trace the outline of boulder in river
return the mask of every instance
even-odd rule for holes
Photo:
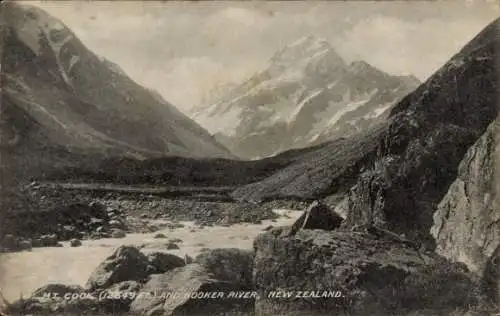
[[[30,251],[32,248],[32,243],[31,239],[23,239],[19,241],[19,250],[26,250]]]
[[[47,247],[56,247],[58,243],[58,240],[57,235],[53,234],[48,234],[50,235],[42,235],[40,238],[40,240],[42,244],[42,246]]]
[[[8,234],[9,235],[5,235],[3,239],[3,246],[8,249],[10,250],[14,250],[18,249],[19,245],[19,238],[16,237],[12,235]]]
[[[80,238],[82,237],[80,232],[78,230],[74,225],[63,225],[60,229],[58,234],[60,240],[68,240],[74,238]]]
[[[175,243],[170,241],[170,242],[167,243],[166,248],[168,250],[173,250],[180,249],[180,247]]]
[[[111,233],[111,237],[114,238],[124,238],[126,237],[126,233],[123,230],[119,229],[113,229]]]
[[[75,239],[71,239],[70,242],[70,246],[73,247],[78,247],[82,245],[82,243],[79,239],[73,238]]]
[[[125,227],[124,223],[122,221],[115,219],[113,219],[109,221],[108,225],[112,228],[119,228],[121,229]]]
[[[43,247],[43,244],[41,238],[33,238],[32,241],[32,246],[33,248],[38,247]]]
[[[86,286],[91,290],[94,290],[99,288],[104,289],[114,284],[124,281],[136,281],[140,282],[148,276],[148,270],[149,262],[147,257],[135,247],[131,246],[120,246],[94,270],[87,282]]]

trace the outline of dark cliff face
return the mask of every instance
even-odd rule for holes
[[[500,20],[496,20],[488,26],[416,91],[405,98],[392,110],[387,132],[376,149],[377,160],[359,178],[349,197],[349,214],[346,221],[346,227],[365,224],[381,226],[406,235],[411,238],[434,246],[429,233],[432,223],[432,214],[456,177],[459,164],[467,151],[485,131],[498,114],[499,44],[499,28]]]
[[[495,204],[495,199],[499,197],[494,188],[496,178],[495,161],[500,153],[500,147],[497,139],[499,122],[494,121],[480,139],[470,148],[459,166],[458,176],[449,189],[446,195],[439,205],[434,215],[434,223],[431,232],[437,243],[436,252],[452,260],[464,262],[470,270],[482,276],[492,255],[500,244],[500,213]]]

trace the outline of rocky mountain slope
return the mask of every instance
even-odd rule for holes
[[[359,178],[349,197],[349,215],[347,219],[348,225],[374,225],[387,228],[433,246],[433,241],[429,234],[432,223],[433,212],[457,176],[459,165],[467,151],[481,136],[498,114],[499,105],[498,98],[498,59],[499,19],[489,25],[428,80],[414,92],[401,101],[391,112],[391,118],[388,129],[376,150],[377,157],[375,161]]]
[[[331,193],[344,194],[354,185],[358,175],[365,164],[369,163],[374,158],[367,154],[375,149],[385,130],[385,125],[376,126],[361,134],[335,140],[324,144],[300,156],[294,161],[283,168],[278,169],[268,177],[256,182],[241,186],[231,193],[236,200],[256,202],[277,199],[288,199],[311,200],[319,197],[323,197]]]
[[[170,155],[196,157],[234,157],[206,131],[175,108],[156,93],[137,84],[122,71],[119,66],[94,54],[60,21],[40,9],[22,4],[3,3],[1,9],[2,61],[1,78],[2,82],[1,133],[2,147],[8,147],[13,161],[24,162],[29,165],[44,163],[48,165],[66,161],[68,153],[105,156],[116,155],[127,155],[133,157],[145,157]]]
[[[348,65],[325,40],[309,36],[287,46],[273,56],[269,62],[268,68],[256,74],[241,85],[234,88],[214,102],[203,108],[198,108],[192,117],[235,153],[245,158],[253,158],[273,155],[291,148],[298,148],[318,144],[327,140],[357,133],[376,123],[384,121],[388,114],[390,107],[419,85],[419,81],[413,76],[391,76],[362,61],[356,61]]]
[[[327,158],[320,162],[314,160],[304,161],[300,169],[292,164],[266,179],[237,189],[233,194],[234,198],[256,200],[296,197],[298,191],[300,198],[320,198],[338,194],[342,195],[354,184],[348,197],[343,198],[342,208],[349,211],[346,226],[369,225],[379,225],[421,240],[431,241],[430,232],[433,213],[457,175],[459,164],[467,151],[480,137],[498,114],[498,31],[496,21],[486,28],[428,80],[394,107],[391,111],[389,122],[354,138],[347,138],[330,147],[330,154],[323,153]],[[333,161],[342,161],[342,157],[351,161],[341,163],[350,168],[356,168],[361,174],[354,172],[348,179],[347,186],[336,186],[340,178],[336,178],[340,166]],[[371,138],[372,143],[358,147],[360,137]],[[358,154],[353,155],[353,148],[358,148]],[[309,177],[315,180],[304,181]]]

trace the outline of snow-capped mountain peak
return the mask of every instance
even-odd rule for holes
[[[287,149],[305,147],[314,143],[354,133],[386,117],[390,106],[418,86],[412,80],[389,75],[363,61],[356,61],[348,65],[326,40],[312,36],[308,36],[289,44],[272,56],[269,63],[269,67],[258,73],[220,98],[203,107],[199,107],[193,117],[197,122],[216,135],[217,139],[241,157],[251,158],[268,156]]]
[[[270,64],[275,68],[284,68],[302,66],[306,66],[312,63],[317,62],[323,59],[328,59],[329,64],[337,64],[344,65],[343,59],[325,39],[319,38],[312,36],[307,36],[296,41],[286,46],[275,54],[270,60]]]

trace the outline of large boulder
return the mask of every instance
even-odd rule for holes
[[[59,230],[58,234],[59,240],[69,240],[74,238],[78,238],[78,239],[83,237],[80,231],[73,225],[62,225]]]
[[[6,311],[6,315],[93,315],[100,314],[101,309],[99,305],[99,300],[92,294],[84,291],[83,287],[76,285],[52,284],[48,284],[34,291],[30,297],[26,298],[22,298],[9,305]]]
[[[114,284],[124,281],[135,281],[142,282],[148,275],[150,270],[148,258],[136,248],[132,246],[121,246],[116,249],[113,254],[104,260],[93,272],[87,282],[86,286],[89,290],[104,289]]]
[[[498,208],[499,204],[495,205],[495,164],[500,156],[500,145],[495,140],[495,136],[498,132],[499,123],[495,122],[490,126],[486,132],[468,151],[460,165],[457,179],[451,185],[447,194],[438,206],[434,216],[434,224],[430,232],[436,240],[437,245],[436,252],[452,260],[465,263],[470,270],[482,276],[488,262],[500,244],[500,213]],[[500,199],[496,196],[497,204]]]
[[[242,290],[241,285],[230,282],[216,279],[209,271],[199,264],[194,263],[170,271],[164,274],[155,274],[150,276],[149,280],[143,287],[139,296],[134,300],[130,306],[130,312],[141,315],[163,315],[167,316],[176,315],[200,315],[219,315],[225,313],[229,315],[233,312],[250,311],[253,307],[254,299],[245,299],[230,297],[230,294]],[[208,297],[201,297],[197,295],[208,295]]]
[[[254,245],[256,250],[253,274],[253,281],[257,289],[256,314],[284,316],[309,315],[318,316],[337,315],[405,315],[410,311],[431,310],[421,315],[443,315],[470,304],[470,291],[474,283],[466,268],[462,265],[450,263],[437,255],[430,253],[422,253],[407,244],[397,242],[392,235],[373,234],[345,231],[301,230],[293,237],[283,237],[279,228],[257,236]]]
[[[194,262],[199,264],[209,271],[218,279],[226,281],[231,281],[252,288],[252,275],[254,255],[253,251],[234,248],[221,248],[219,249],[214,249],[201,253],[195,258]]]
[[[53,247],[57,246],[58,242],[58,240],[57,235],[53,234],[48,234],[50,235],[42,235],[40,238],[40,239],[42,246],[47,247]]]
[[[175,255],[169,253],[157,252],[153,252],[147,255],[149,263],[154,267],[156,273],[164,273],[175,268],[185,266],[185,260]]]
[[[331,210],[324,204],[318,201],[314,201],[304,212],[296,221],[293,225],[289,233],[291,235],[295,234],[298,230],[303,229],[314,229],[333,230],[341,226],[343,218],[338,215]]]
[[[19,247],[19,238],[9,234],[4,236],[2,242],[2,246],[8,249],[9,250],[17,250]]]
[[[30,314],[37,315],[115,315],[124,314],[128,312],[130,304],[139,291],[141,286],[138,282],[132,281],[124,281],[113,285],[104,291],[89,292],[84,290],[81,286],[74,285],[54,284],[50,284],[37,289],[30,297],[18,300],[9,306],[8,311],[14,315],[26,315]]]
[[[125,312],[129,312],[129,307],[131,303],[139,293],[141,288],[141,284],[135,281],[124,281],[112,285],[104,291],[98,293],[99,303],[100,308],[104,311],[110,313]]]
[[[82,245],[82,244],[81,240],[74,238],[75,239],[71,239],[70,242],[70,246],[73,247],[78,247]]]
[[[32,293],[31,297],[37,297],[52,296],[50,297],[57,296],[64,297],[67,293],[71,294],[75,294],[82,293],[84,290],[82,286],[76,285],[68,285],[56,283],[54,284],[49,284],[41,287],[36,290]]]
[[[130,306],[130,311],[139,315],[153,315],[154,311],[158,309],[163,310],[163,304],[165,303],[166,297],[162,296],[161,293],[166,293],[169,288],[169,284],[172,278],[171,274],[166,273],[164,274],[154,274],[150,275],[147,281],[144,285],[141,290],[141,294],[136,297],[132,302]]]

